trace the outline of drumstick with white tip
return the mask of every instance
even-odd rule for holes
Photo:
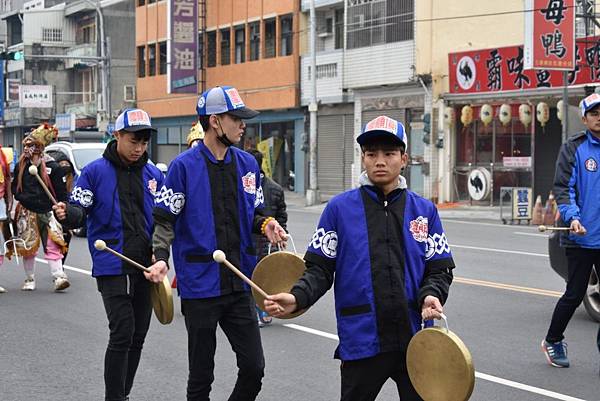
[[[227,259],[225,253],[221,250],[217,250],[213,252],[213,259],[218,263],[222,263],[236,274],[236,275],[253,288],[264,297],[267,298],[269,295],[256,284],[245,275],[231,263]]]
[[[101,240],[97,240],[93,243],[95,248],[100,251],[106,251],[129,263],[135,267],[145,272],[150,273],[152,270],[149,268],[142,265],[135,261],[116,251],[107,246],[105,241]]]
[[[558,227],[541,225],[537,227],[540,232],[551,231],[568,231],[572,230],[568,227]]]
[[[58,204],[58,202],[57,201],[49,190],[45,183],[40,176],[39,176],[37,167],[35,165],[31,165],[28,170],[31,175],[35,176],[42,187],[51,201],[54,205]]]

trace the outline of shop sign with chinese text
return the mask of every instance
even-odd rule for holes
[[[525,0],[525,35],[524,58],[525,69],[573,70],[575,63],[575,0]]]
[[[19,90],[19,106],[22,108],[53,108],[53,99],[52,94],[53,90],[52,86],[46,85],[20,85]]]
[[[170,26],[170,60],[169,71],[170,93],[197,93],[197,73],[198,3],[196,0],[170,0],[169,4]]]
[[[449,84],[450,93],[467,93],[496,92],[542,88],[563,87],[562,71],[553,71],[549,69],[525,70],[523,46],[504,47],[454,53],[449,53]],[[568,85],[600,84],[600,37],[590,37],[576,40],[576,59],[575,68],[568,72]]]

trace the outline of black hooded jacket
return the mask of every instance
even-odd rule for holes
[[[51,211],[53,204],[35,176],[31,175],[28,170],[31,165],[30,159],[25,164],[22,179],[22,186],[21,191],[17,191],[18,175],[16,170],[15,177],[12,182],[12,190],[16,200],[20,202],[26,209],[36,213],[47,213]],[[64,170],[60,167],[58,163],[52,159],[45,161],[47,172],[50,178],[55,197],[58,202],[67,202],[68,198],[64,176]]]

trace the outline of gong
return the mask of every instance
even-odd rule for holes
[[[159,322],[165,325],[171,323],[173,319],[174,313],[172,290],[167,276],[166,275],[161,283],[152,283],[151,296],[152,304],[155,315]]]
[[[441,315],[446,327],[436,327],[426,328],[418,332],[410,341],[407,352],[407,367],[409,376],[415,389],[424,401],[467,401],[472,393],[475,381],[475,372],[471,355],[468,349],[459,337],[448,329],[446,317]]]
[[[285,292],[289,292],[304,272],[305,266],[303,258],[292,252],[284,251],[278,251],[270,254],[263,258],[257,265],[252,275],[252,281],[254,282],[268,294],[275,294]],[[252,292],[256,303],[259,308],[264,311],[264,296],[253,288]],[[289,319],[300,315],[306,311],[302,310],[290,314],[280,319]]]

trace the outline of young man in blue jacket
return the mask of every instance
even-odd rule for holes
[[[390,378],[395,381],[401,401],[422,401],[409,380],[406,364],[406,352],[409,341],[420,328],[422,321],[440,317],[452,279],[452,270],[455,266],[435,205],[407,189],[405,179],[400,174],[408,159],[406,152],[407,139],[403,124],[385,116],[381,116],[369,122],[357,140],[362,149],[362,161],[366,170],[359,178],[360,187],[343,193],[331,199],[322,214],[305,256],[306,271],[290,292],[273,295],[265,301],[266,310],[276,318],[311,306],[334,285],[339,344],[334,356],[341,360],[341,401],[364,401],[375,400],[384,383]]]
[[[157,197],[154,214],[156,226],[153,236],[153,246],[156,259],[151,278],[159,283],[166,273],[171,242],[179,292],[188,335],[189,374],[187,388],[187,401],[208,401],[213,379],[217,324],[222,328],[236,354],[238,370],[237,381],[228,401],[254,401],[259,393],[264,373],[264,359],[259,330],[254,310],[254,301],[247,285],[231,271],[213,260],[213,252],[218,249],[224,251],[228,260],[250,278],[256,264],[256,250],[253,245],[252,233],[262,233],[273,243],[285,243],[286,233],[276,220],[263,214],[263,195],[260,180],[260,169],[254,157],[232,145],[239,143],[245,129],[244,119],[254,118],[259,113],[246,107],[237,90],[232,87],[224,86],[210,89],[198,97],[197,112],[205,134],[203,141],[180,155],[171,162],[165,183]]]
[[[597,168],[600,161],[600,95],[592,94],[581,101],[580,105],[583,122],[587,129],[570,137],[562,146],[557,160],[553,191],[555,195],[562,221],[570,227],[569,233],[561,236],[561,246],[565,247],[568,261],[568,274],[566,291],[556,304],[548,332],[542,343],[542,349],[548,362],[555,367],[569,367],[570,363],[567,354],[567,348],[564,339],[564,333],[569,322],[575,311],[583,300],[587,289],[592,267],[600,268],[600,173]],[[600,349],[600,330],[598,336],[598,346]]]
[[[139,362],[144,341],[150,324],[152,308],[150,292],[151,284],[140,271],[112,254],[95,249],[94,242],[99,239],[104,240],[108,246],[143,265],[148,266],[152,264],[152,249],[151,242],[153,226],[152,213],[158,188],[162,187],[163,175],[155,166],[148,162],[147,146],[156,129],[152,127],[149,115],[141,109],[127,109],[120,114],[115,123],[115,140],[108,144],[102,158],[92,162],[84,168],[71,194],[70,205],[60,204],[54,207],[57,218],[73,229],[87,223],[87,238],[93,264],[92,276],[96,278],[98,289],[101,294],[109,324],[110,334],[104,362],[105,401],[123,401],[128,399]]]

